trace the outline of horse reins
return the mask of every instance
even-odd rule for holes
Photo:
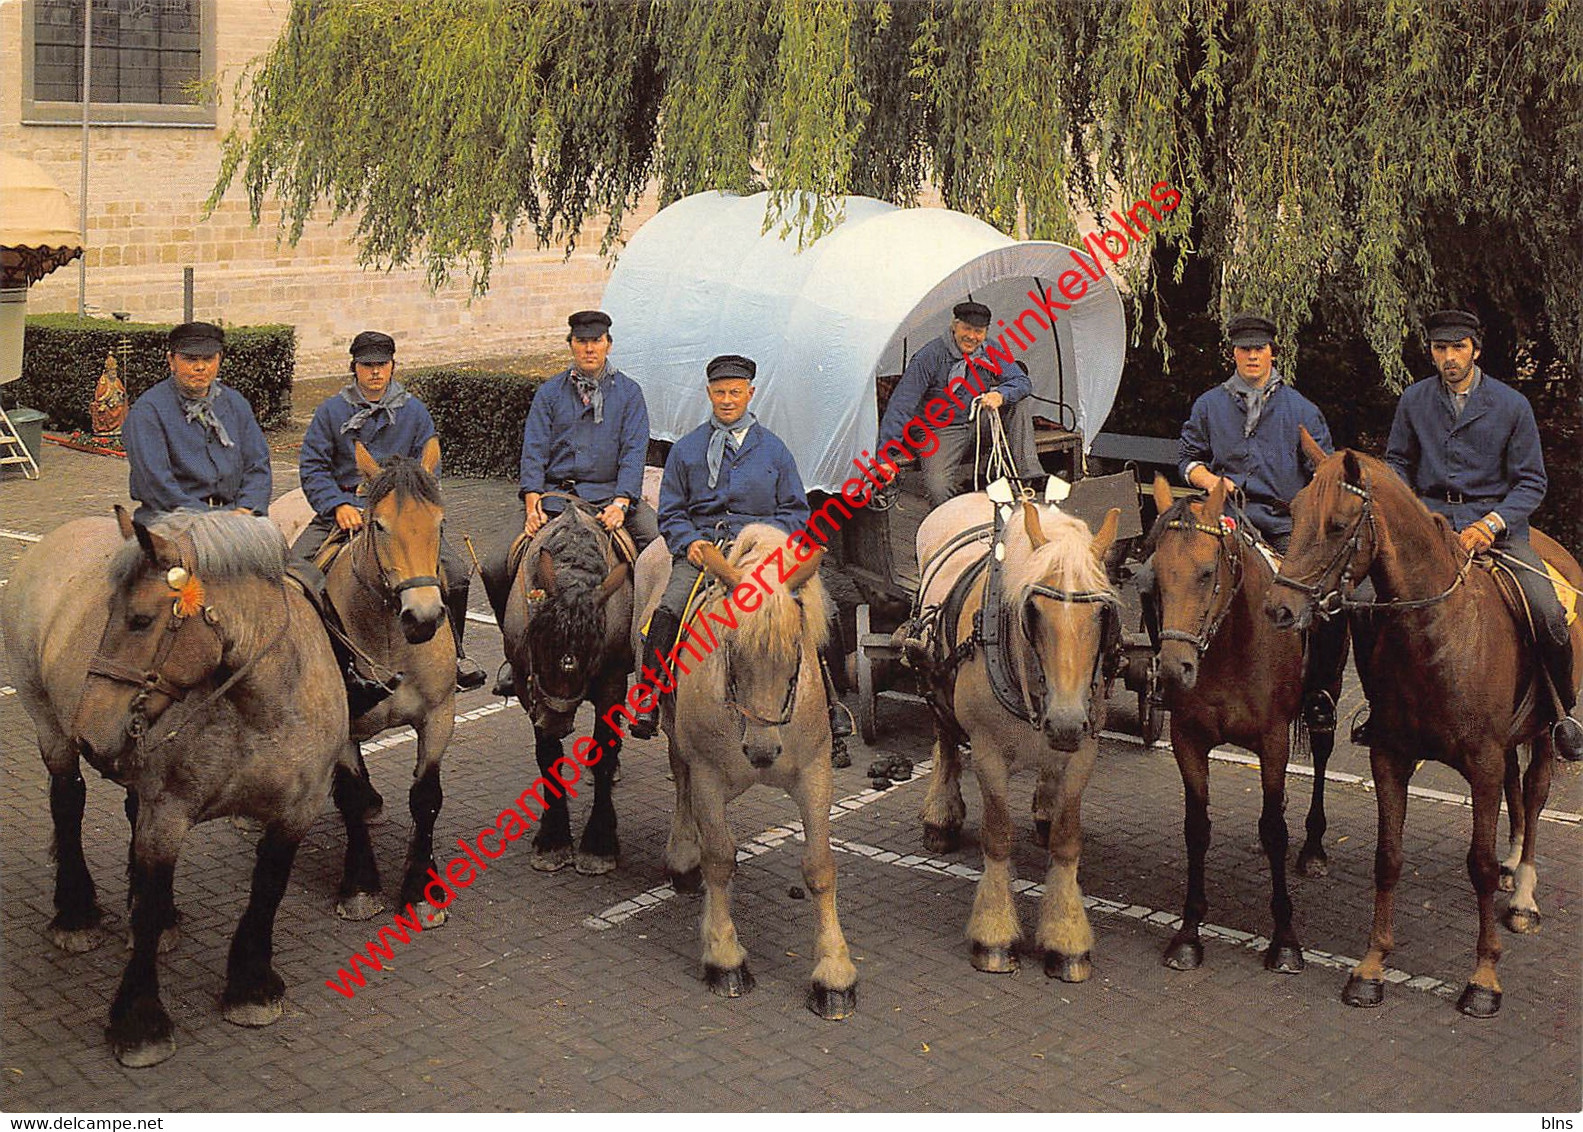
[[[413,575],[392,583],[389,571],[380,555],[376,531],[371,516],[351,542],[351,564],[354,577],[362,584],[381,593],[388,608],[395,609],[399,607],[401,594],[410,589],[432,587],[444,590],[438,574],[439,566],[437,557],[435,573],[428,575]],[[358,546],[367,544],[379,576],[377,583],[371,582],[359,568]]]
[[[1106,653],[1107,620],[1118,616],[1119,602],[1113,593],[1106,591],[1068,591],[1036,583],[1027,587],[1020,605],[1026,606],[1033,596],[1043,596],[1063,604],[1101,604],[1101,642],[1096,651],[1090,681],[1088,703],[1085,713],[1085,730],[1090,736],[1097,733],[1093,711],[1103,679],[1103,664]],[[1028,721],[1036,731],[1043,728],[1046,698],[1046,684],[1042,663],[1034,663],[1032,676],[1037,685],[1037,709],[1034,708],[1027,681],[1023,682],[1022,692]],[[1018,617],[1019,628],[1024,641],[1037,652],[1025,618]]]
[[[779,717],[772,719],[757,714],[742,706],[739,702],[731,650],[729,644],[725,648],[725,662],[727,682],[727,693],[726,704],[736,710],[744,718],[744,731],[747,720],[768,728],[788,725],[791,721],[803,663],[802,650],[799,644],[796,666],[788,682]]]

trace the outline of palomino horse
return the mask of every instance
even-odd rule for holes
[[[1093,938],[1077,876],[1081,847],[1080,799],[1094,764],[1105,712],[1100,670],[1108,619],[1114,616],[1115,600],[1101,561],[1115,538],[1120,512],[1113,508],[1096,536],[1086,524],[1051,507],[1025,502],[1005,525],[1004,592],[1016,628],[1004,643],[1024,696],[1025,719],[1004,708],[991,687],[978,621],[988,575],[974,580],[951,625],[937,624],[934,631],[953,647],[931,679],[936,719],[935,768],[921,814],[929,847],[947,851],[958,842],[965,813],[959,782],[964,738],[971,743],[971,762],[983,796],[982,840],[985,862],[967,929],[973,966],[990,973],[1015,972],[1021,928],[1011,889],[1013,825],[1007,798],[1009,775],[1020,763],[1038,770],[1038,812],[1050,814],[1049,865],[1035,942],[1044,955],[1046,975],[1074,983],[1090,977]],[[949,501],[928,515],[917,534],[918,561],[925,565],[921,605],[941,607],[965,571],[989,551],[983,542],[963,542],[959,533],[991,522],[994,505],[985,494],[968,494]]]
[[[1285,779],[1293,729],[1306,730],[1301,721],[1304,657],[1302,636],[1278,631],[1261,612],[1276,571],[1253,542],[1248,524],[1227,519],[1225,483],[1219,480],[1206,501],[1174,500],[1166,480],[1156,476],[1153,495],[1160,518],[1150,537],[1152,576],[1161,629],[1158,663],[1170,710],[1172,745],[1184,787],[1184,832],[1188,853],[1188,881],[1181,927],[1165,949],[1164,964],[1178,970],[1197,969],[1204,960],[1199,928],[1207,910],[1204,869],[1211,828],[1208,806],[1209,750],[1229,740],[1259,755],[1263,805],[1257,828],[1271,872],[1271,913],[1276,926],[1263,961],[1268,969],[1289,974],[1303,970],[1305,960],[1292,923],[1292,906],[1286,883]],[[1323,782],[1334,733],[1311,735],[1315,785],[1307,822],[1308,838],[1299,856],[1299,869],[1312,875],[1323,875]]]
[[[712,991],[728,998],[747,994],[754,984],[730,914],[731,880],[736,867],[736,846],[726,821],[726,804],[756,784],[781,787],[795,800],[801,814],[806,845],[801,868],[818,917],[808,1007],[825,1019],[843,1019],[855,1011],[857,974],[836,914],[836,870],[829,840],[829,812],[833,791],[828,707],[817,655],[827,633],[828,600],[817,574],[819,555],[795,567],[780,586],[770,574],[767,597],[745,578],[789,553],[785,533],[768,524],[750,524],[739,534],[728,560],[714,552],[707,569],[725,584],[705,591],[693,629],[685,629],[677,654],[674,701],[662,713],[677,796],[666,854],[666,869],[679,891],[696,891],[700,871],[705,897],[701,928],[706,982]],[[651,616],[668,581],[671,557],[658,539],[639,560],[639,608]],[[748,591],[739,606],[724,599]]]
[[[623,702],[634,657],[628,640],[633,606],[630,567],[617,556],[609,533],[568,496],[568,505],[529,541],[516,570],[501,626],[506,657],[512,664],[517,695],[534,727],[536,760],[542,777],[564,756],[562,740],[573,729],[575,714],[584,701],[593,703],[597,718],[592,735],[601,753],[592,767],[595,786],[593,802],[574,861],[568,802],[552,785],[535,840],[532,868],[552,872],[572,862],[581,875],[601,875],[617,868],[619,849],[613,790],[622,739],[606,718],[611,706]]]
[[[280,1018],[285,986],[271,965],[273,924],[300,841],[319,811],[346,750],[346,701],[330,644],[310,603],[284,580],[285,546],[269,522],[229,512],[176,513],[136,526],[119,506],[116,517],[73,520],[47,535],[18,565],[0,607],[11,670],[49,772],[57,872],[50,940],[66,951],[83,952],[99,942],[101,915],[83,854],[81,831],[85,794],[79,758],[128,791],[127,811],[134,823],[129,873],[133,951],[112,1004],[107,1034],[119,1062],[132,1068],[156,1064],[175,1053],[172,1023],[160,1000],[156,960],[162,932],[174,926],[173,876],[183,839],[193,825],[227,815],[248,815],[263,823],[249,902],[231,944],[221,1012],[233,1024],[262,1027]]]
[[[1502,994],[1496,970],[1502,949],[1493,905],[1500,872],[1494,843],[1504,780],[1509,786],[1514,828],[1523,830],[1522,851],[1506,922],[1514,931],[1537,931],[1535,839],[1550,783],[1552,752],[1544,701],[1525,694],[1535,667],[1489,572],[1475,567],[1445,520],[1429,511],[1387,464],[1347,449],[1327,458],[1305,434],[1303,451],[1319,464],[1314,480],[1293,500],[1293,542],[1265,609],[1281,628],[1304,627],[1317,611],[1349,613],[1358,668],[1370,706],[1370,757],[1378,804],[1374,915],[1369,950],[1348,978],[1342,1000],[1353,1006],[1376,1006],[1382,1002],[1385,962],[1393,948],[1394,895],[1402,866],[1402,834],[1408,783],[1418,761],[1429,757],[1459,770],[1471,787],[1474,822],[1467,866],[1477,898],[1479,925],[1475,969],[1457,1004],[1464,1014],[1488,1018],[1498,1011]],[[1575,586],[1583,585],[1583,572],[1570,554],[1536,530],[1531,544]],[[1522,823],[1518,824],[1516,743],[1533,744],[1521,792]],[[1583,668],[1583,625],[1572,625],[1573,679]],[[1366,575],[1372,580],[1377,601],[1356,600],[1351,588]]]

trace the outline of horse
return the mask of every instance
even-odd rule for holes
[[[988,973],[1012,973],[1020,964],[1015,950],[1023,934],[1012,894],[1012,824],[1007,796],[1009,774],[1020,765],[1032,765],[1039,774],[1035,812],[1049,817],[1049,862],[1035,940],[1044,957],[1047,976],[1080,983],[1091,975],[1092,932],[1077,875],[1081,849],[1081,797],[1097,757],[1097,738],[1105,719],[1101,660],[1115,623],[1116,600],[1102,562],[1116,535],[1120,511],[1111,508],[1096,535],[1083,522],[1052,507],[1024,501],[1020,520],[1009,517],[1004,529],[1004,595],[1013,612],[1005,646],[1023,696],[1022,718],[1003,707],[993,690],[977,620],[984,605],[987,574],[967,582],[968,593],[946,623],[933,627],[941,662],[931,669],[931,705],[935,714],[934,773],[921,812],[926,845],[941,852],[957,845],[966,811],[959,784],[964,739],[971,743],[971,763],[983,797],[982,843],[985,861],[967,928],[973,967]],[[970,566],[991,552],[985,543],[965,540],[962,533],[988,529],[995,505],[982,493],[958,496],[928,514],[917,535],[918,562],[925,564],[919,608],[949,608],[948,596]]]
[[[711,992],[733,998],[748,994],[755,984],[730,914],[731,882],[736,866],[736,846],[726,821],[726,805],[755,784],[782,787],[799,806],[806,843],[801,868],[818,917],[807,1006],[824,1019],[839,1020],[855,1012],[857,975],[836,911],[836,869],[829,841],[829,812],[833,791],[828,705],[817,656],[827,636],[828,600],[817,574],[820,553],[768,578],[786,577],[783,585],[766,584],[767,595],[745,578],[790,555],[786,533],[766,523],[746,525],[727,558],[716,552],[706,555],[706,568],[718,581],[699,598],[701,612],[674,652],[681,673],[670,671],[675,693],[661,714],[677,796],[665,855],[667,872],[678,891],[696,892],[701,881],[705,897],[701,925],[704,977]],[[646,549],[638,564],[639,605],[648,620],[664,591],[672,560],[659,540]]]
[[[1298,870],[1308,875],[1325,875],[1323,777],[1334,742],[1333,732],[1309,734],[1302,721],[1304,647],[1301,635],[1279,631],[1262,612],[1276,570],[1255,543],[1249,526],[1228,514],[1224,481],[1218,482],[1205,501],[1175,500],[1165,479],[1156,475],[1153,492],[1159,518],[1146,545],[1159,624],[1158,672],[1170,711],[1172,747],[1183,782],[1188,878],[1181,926],[1164,951],[1163,964],[1177,970],[1197,969],[1204,961],[1200,930],[1207,908],[1203,870],[1211,829],[1208,806],[1209,750],[1228,740],[1256,752],[1259,758],[1263,805],[1257,829],[1272,875],[1270,908],[1275,928],[1263,959],[1267,970],[1299,973],[1306,963],[1292,923],[1292,907],[1286,880],[1285,780],[1292,736],[1308,736],[1312,748],[1315,786],[1307,819],[1307,838],[1298,858]]]
[[[1534,858],[1539,816],[1549,792],[1552,756],[1546,709],[1529,691],[1536,667],[1491,574],[1476,567],[1445,519],[1432,513],[1386,463],[1346,449],[1328,457],[1305,434],[1302,450],[1319,465],[1313,480],[1292,502],[1294,526],[1291,548],[1264,608],[1279,628],[1304,628],[1316,614],[1348,613],[1354,641],[1354,655],[1371,711],[1368,735],[1378,811],[1373,924],[1368,951],[1348,977],[1342,1000],[1355,1007],[1381,1005],[1386,961],[1393,948],[1394,897],[1402,866],[1402,832],[1409,780],[1420,760],[1430,757],[1459,771],[1472,789],[1473,827],[1467,864],[1479,911],[1475,969],[1457,1003],[1470,1017],[1494,1017],[1502,1001],[1497,966],[1502,950],[1493,903],[1499,877],[1495,838],[1503,787],[1511,807],[1513,835],[1523,838],[1506,923],[1515,932],[1538,930]],[[1583,573],[1573,556],[1535,529],[1531,545],[1575,587],[1583,586]],[[1573,680],[1583,668],[1583,624],[1571,625]],[[1531,756],[1519,790],[1516,744],[1531,742]],[[1354,599],[1353,586],[1366,576],[1373,582],[1376,600]]]
[[[333,652],[309,600],[285,582],[285,543],[269,521],[229,512],[178,512],[136,524],[119,505],[115,516],[74,520],[48,534],[20,561],[0,604],[0,620],[18,696],[33,720],[48,773],[57,867],[50,940],[66,952],[84,952],[100,942],[102,917],[80,838],[86,791],[80,760],[125,789],[133,833],[129,858],[132,952],[112,1003],[107,1036],[121,1065],[145,1068],[175,1053],[172,1023],[160,1000],[156,960],[163,936],[174,927],[173,876],[183,839],[191,826],[227,815],[247,815],[263,823],[249,901],[231,944],[221,1013],[232,1024],[264,1027],[281,1017],[285,985],[271,965],[273,924],[299,844],[329,794],[333,772],[346,769],[347,707]]]
[[[501,624],[505,654],[513,668],[515,693],[534,726],[536,760],[542,777],[564,754],[562,740],[572,730],[577,710],[584,701],[593,703],[597,718],[592,735],[602,753],[592,768],[595,786],[593,803],[574,859],[568,806],[564,795],[552,788],[533,845],[532,868],[552,872],[572,863],[582,875],[604,875],[618,867],[619,845],[613,795],[622,737],[607,718],[612,706],[623,702],[635,654],[628,640],[634,603],[630,566],[616,554],[610,533],[574,499],[569,504],[528,541],[517,567]]]

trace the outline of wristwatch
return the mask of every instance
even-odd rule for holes
[[[618,501],[612,501],[614,505],[618,507],[625,512],[629,511],[631,504],[631,500],[622,500]]]
[[[1500,529],[1494,521],[1489,518],[1484,518],[1482,523],[1492,537],[1498,537],[1500,533]]]

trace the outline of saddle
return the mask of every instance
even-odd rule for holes
[[[1480,555],[1474,561],[1490,572],[1503,599],[1519,630],[1531,644],[1536,640],[1538,631],[1533,614],[1514,568],[1503,561],[1490,555]],[[1577,619],[1577,594],[1553,564],[1541,558],[1548,577],[1563,611],[1566,625],[1571,626]]]

